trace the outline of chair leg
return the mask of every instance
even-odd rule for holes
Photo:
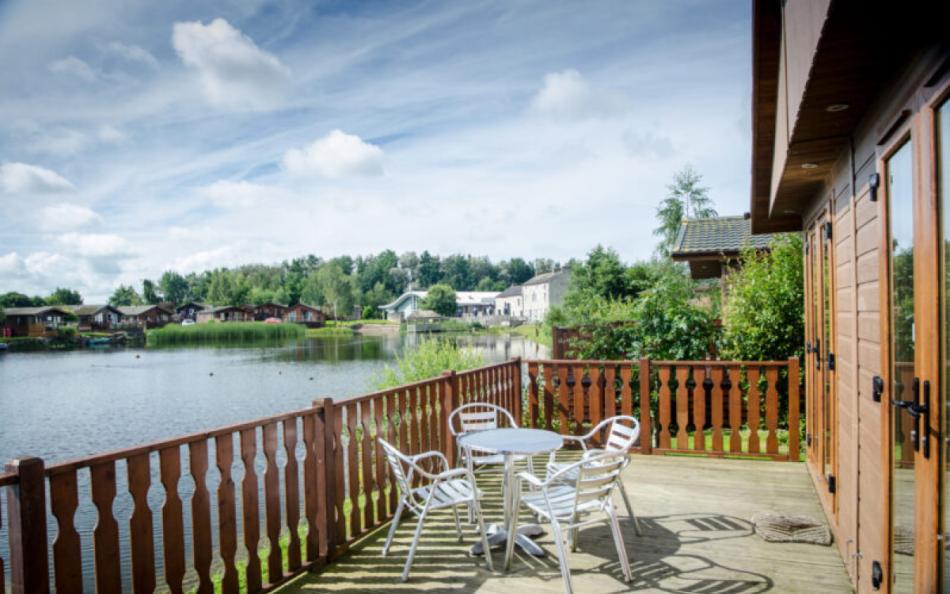
[[[404,501],[400,499],[392,520],[390,528],[382,550],[382,556],[386,556],[391,545],[403,511],[404,509]]]
[[[620,488],[619,490],[629,516],[633,519],[635,531],[637,536],[641,536],[642,534],[640,524],[638,519],[634,512],[622,480],[623,479],[617,481]]]
[[[576,552],[578,544],[579,528],[571,528],[569,531],[569,536],[570,542],[571,552]]]
[[[420,514],[408,555],[401,578],[403,582],[408,580],[410,570],[419,541],[421,537],[422,530],[426,515],[428,511],[428,507],[427,505]]]
[[[470,506],[474,508],[478,526],[479,532],[481,536],[485,560],[489,571],[494,571],[493,565],[493,561],[490,546],[488,540],[487,532],[485,527],[479,502],[477,497]]]
[[[453,507],[453,512],[458,541],[460,544],[463,540],[463,535],[461,527],[460,519],[457,507]]]
[[[610,510],[608,514],[610,518],[609,523],[617,551],[619,560],[626,582],[631,582],[633,578],[618,519],[614,510]]]
[[[572,582],[569,568],[567,562],[567,552],[559,523],[556,519],[552,518],[551,524],[558,555],[561,574],[564,582],[565,594],[573,594]]]

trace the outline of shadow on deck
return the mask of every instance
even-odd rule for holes
[[[637,455],[624,477],[644,534],[636,537],[632,520],[623,518],[622,527],[635,581],[624,583],[608,527],[592,527],[581,532],[578,549],[569,559],[576,593],[639,592],[700,592],[706,594],[738,594],[768,592],[848,592],[852,590],[835,546],[766,543],[754,534],[749,518],[758,511],[771,510],[822,517],[817,498],[803,464]],[[461,544],[456,541],[451,512],[441,512],[427,522],[408,583],[399,582],[415,519],[401,525],[388,558],[379,556],[385,532],[368,537],[348,555],[316,574],[305,575],[278,591],[284,594],[326,591],[377,592],[383,590],[536,594],[563,591],[554,545],[548,532],[537,541],[550,553],[543,559],[517,554],[509,573],[502,575],[503,551],[494,551],[496,574],[489,573],[481,559],[468,556],[468,547],[478,539],[470,525]],[[487,522],[501,520],[500,477],[495,470],[478,474],[479,485],[491,496],[484,504]]]

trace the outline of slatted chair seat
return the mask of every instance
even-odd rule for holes
[[[602,523],[609,525],[625,579],[628,583],[633,579],[614,505],[611,497],[618,484],[618,477],[627,464],[627,453],[623,451],[608,451],[587,456],[542,480],[527,472],[520,473],[514,496],[514,510],[508,528],[508,534],[516,534],[519,509],[522,505],[542,520],[550,523],[558,553],[559,563],[566,593],[571,594],[573,590],[564,539],[570,540],[572,550],[576,548],[580,528]],[[510,569],[515,539],[508,539],[504,568]],[[571,482],[564,478],[569,474],[576,478]],[[533,487],[532,491],[523,492],[523,486]]]
[[[457,507],[466,506],[477,520],[487,566],[492,571],[493,566],[485,528],[480,507],[481,491],[475,487],[474,476],[469,468],[450,469],[445,455],[438,451],[432,451],[408,457],[383,439],[379,438],[379,442],[383,449],[393,478],[399,491],[400,497],[382,552],[383,557],[387,554],[404,511],[416,514],[418,520],[401,579],[407,581],[426,517],[431,510],[452,508],[459,542],[463,536]],[[421,464],[424,460],[441,468],[439,473],[428,472]],[[414,480],[426,483],[415,488],[411,487]]]
[[[587,434],[580,436],[564,435],[564,439],[578,444],[583,450],[583,456],[587,458],[607,452],[622,452],[628,454],[637,441],[640,432],[638,420],[632,417],[620,415],[603,420],[599,423]],[[546,466],[548,477],[556,475],[561,477],[562,481],[571,483],[577,480],[577,469],[575,465],[556,461],[553,452]],[[637,535],[641,535],[641,529],[637,518],[634,512],[621,477],[617,475],[618,488],[628,514],[634,520],[634,527]],[[590,447],[596,437],[603,437],[603,447],[599,448]],[[628,457],[625,467],[630,462]]]

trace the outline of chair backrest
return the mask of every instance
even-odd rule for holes
[[[606,504],[610,497],[611,491],[617,484],[618,478],[627,461],[627,451],[609,451],[582,459],[577,465],[579,466],[577,475],[576,488],[575,508],[579,505],[594,500]]]
[[[412,475],[416,466],[407,456],[383,439],[379,438],[378,440],[384,450],[386,458],[393,476],[400,491],[404,495],[408,495],[412,493],[411,485]]]
[[[477,402],[463,405],[452,411],[449,418],[449,429],[454,436],[471,432],[499,428],[499,417],[506,419],[509,427],[517,427],[516,421],[511,413],[502,407],[494,404]]]
[[[639,420],[629,416],[619,415],[604,420],[598,426],[599,429],[607,429],[607,434],[603,444],[604,451],[613,452],[621,451],[628,452],[636,442],[640,434]]]

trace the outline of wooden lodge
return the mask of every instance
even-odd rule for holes
[[[731,269],[737,267],[743,250],[750,248],[760,252],[768,250],[772,237],[768,234],[752,235],[750,218],[742,216],[727,216],[702,219],[685,219],[681,224],[670,255],[672,260],[689,264],[691,278],[699,280],[704,279],[721,278]]]
[[[300,303],[291,306],[287,307],[283,317],[284,321],[303,324],[313,328],[325,326],[327,315],[315,307]]]
[[[173,311],[162,305],[141,305],[139,306],[121,306],[117,308],[121,314],[121,325],[134,326],[145,328],[161,327],[168,323],[172,319]]]
[[[945,3],[898,4],[877,2],[755,0],[754,5],[753,58],[753,146],[751,216],[753,233],[805,232],[806,352],[805,360],[807,465],[854,588],[859,592],[917,592],[923,594],[950,591],[950,552],[945,537],[950,531],[950,502],[941,492],[950,481],[947,446],[948,424],[948,280],[947,243],[950,230],[950,198],[945,180],[950,179],[950,64]]]
[[[120,325],[122,317],[122,312],[117,308],[107,304],[102,305],[82,305],[69,307],[73,314],[77,316],[78,320],[78,327],[79,331],[106,331],[114,329]]]
[[[179,321],[189,320],[196,321],[198,312],[208,308],[209,306],[205,304],[193,301],[190,301],[185,303],[181,304],[176,307],[176,311]]]
[[[65,307],[51,306],[43,306],[39,307],[13,307],[4,309],[5,317],[0,324],[0,337],[41,337],[55,335],[58,328],[64,325],[71,314]]]
[[[270,302],[260,304],[251,306],[247,306],[251,313],[252,319],[256,321],[262,321],[271,318],[280,319],[284,318],[288,309],[286,305]]]
[[[221,306],[217,307],[208,307],[196,313],[196,323],[218,322],[247,321],[253,319],[247,308],[238,306]]]

